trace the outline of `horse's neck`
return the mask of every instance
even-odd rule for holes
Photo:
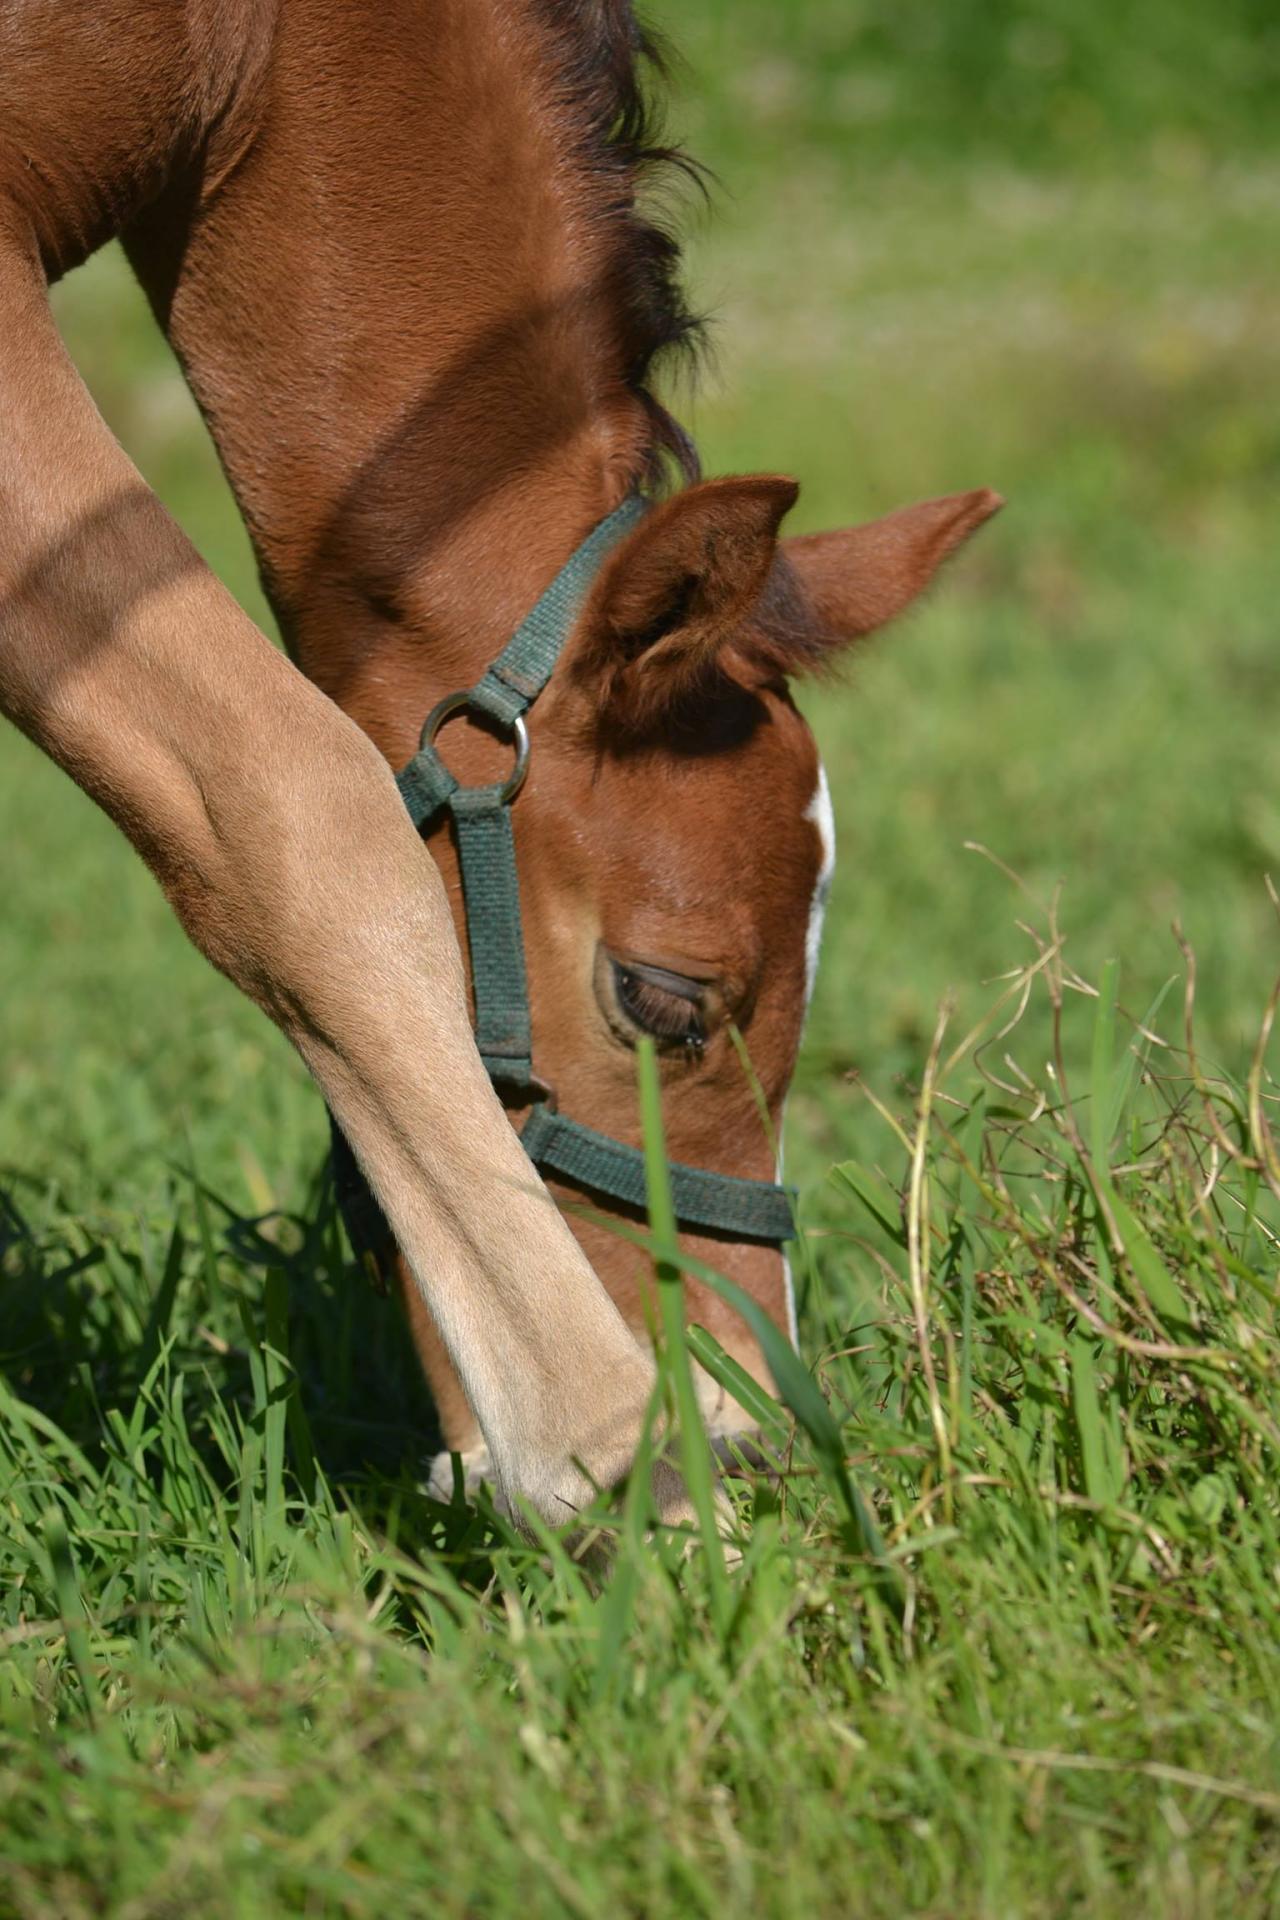
[[[419,0],[352,6],[349,0],[291,0],[281,10],[251,136],[183,232],[183,209],[163,209],[131,248],[209,421],[256,546],[269,594],[300,662],[398,758],[426,694],[473,678],[574,543],[620,496],[645,455],[646,411],[628,389],[622,326],[612,323],[609,269],[600,244],[599,185],[566,158],[567,131],[555,105],[556,76],[534,8],[488,0],[434,0],[426,34]]]

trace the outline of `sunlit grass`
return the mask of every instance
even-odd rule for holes
[[[806,1321],[823,1413],[781,1444],[781,1471],[738,1494],[741,1560],[726,1571],[678,1539],[652,1540],[634,1488],[617,1520],[601,1506],[595,1539],[613,1538],[607,1580],[553,1543],[526,1546],[494,1510],[427,1501],[414,1475],[415,1390],[392,1308],[354,1289],[326,1209],[255,1222],[184,1182],[160,1217],[103,1232],[40,1201],[8,1216],[0,1551],[0,1777],[7,1902],[28,1914],[134,1913],[409,1912],[718,1911],[733,1898],[760,1912],[996,1914],[1272,1912],[1280,1813],[1276,1281],[1280,1202],[1266,1072],[1242,1087],[1206,1074],[1186,1048],[1177,1000],[1154,1026],[1122,1016],[1115,968],[1095,988],[1072,973],[1049,923],[975,1036],[938,1028],[915,1102],[883,1110],[878,1161],[841,1164]],[[1010,1065],[974,1072],[1028,995],[1040,994],[1064,1043],[1037,1074],[1004,1031]],[[856,1548],[847,1527],[846,1474],[874,1514],[875,1544]],[[1089,1061],[1079,1086],[1063,1083],[1070,1048]]]

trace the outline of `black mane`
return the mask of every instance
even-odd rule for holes
[[[688,481],[698,478],[699,460],[690,437],[656,397],[651,385],[663,361],[694,358],[704,337],[705,321],[690,309],[680,275],[680,243],[670,224],[654,211],[653,186],[678,175],[705,192],[707,173],[683,149],[664,140],[660,109],[649,83],[667,79],[667,61],[661,40],[638,22],[630,0],[535,0],[559,53],[564,102],[581,128],[580,157],[592,176],[604,185],[604,217],[617,235],[609,268],[626,322],[627,384],[646,409],[654,432],[653,480],[659,477],[664,455],[671,456]]]

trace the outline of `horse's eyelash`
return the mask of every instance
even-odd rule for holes
[[[700,1006],[695,998],[678,995],[660,988],[633,969],[617,965],[615,975],[618,997],[623,1009],[641,1028],[657,1037],[700,1044],[705,1037],[705,1027]]]

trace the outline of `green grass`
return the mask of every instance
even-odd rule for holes
[[[842,855],[787,1146],[811,1231],[800,1267],[805,1375],[789,1386],[802,1423],[782,1486],[745,1495],[741,1567],[646,1539],[640,1503],[622,1508],[612,1578],[594,1586],[549,1542],[527,1548],[492,1513],[425,1502],[419,1480],[429,1413],[398,1317],[352,1277],[317,1183],[325,1136],[316,1098],[283,1042],[184,943],[150,879],[93,808],[16,736],[0,741],[6,904],[0,919],[0,1646],[0,1912],[33,1915],[513,1914],[1218,1915],[1279,1914],[1277,1201],[1270,1075],[1252,1062],[1279,944],[1263,877],[1280,866],[1274,755],[1280,591],[1280,157],[1266,104],[1278,43],[1263,9],[1143,8],[1124,32],[1102,6],[699,5],[666,13],[694,68],[675,115],[733,191],[691,249],[696,288],[716,312],[717,365],[685,408],[711,469],[784,468],[805,481],[797,525],[824,525],[967,484],[995,484],[1011,504],[923,610],[808,700],[832,773]],[[248,552],[210,455],[117,259],[104,257],[59,293],[64,328],[111,421],[222,574],[260,616]],[[1197,952],[1196,1065],[1186,1052],[1178,921]]]
[[[1075,989],[1049,943],[1038,978],[1091,1060],[1074,1103],[1062,1099],[1062,1059],[1037,1088],[961,1101],[974,1049],[936,1050],[914,1110],[884,1120],[886,1158],[912,1169],[902,1201],[864,1162],[837,1168],[845,1226],[806,1321],[822,1390],[776,1489],[762,1482],[743,1506],[741,1567],[647,1539],[634,1497],[616,1524],[616,1563],[601,1589],[550,1541],[528,1549],[488,1511],[426,1502],[408,1456],[416,1388],[386,1307],[354,1289],[324,1215],[253,1223],[191,1185],[128,1224],[41,1208],[11,1222],[0,1482],[9,1523],[0,1553],[0,1791],[5,1833],[4,1898],[20,1914],[319,1913],[680,1913],[983,1914],[1276,1912],[1280,1796],[1275,1239],[1280,1203],[1253,1163],[1270,1144],[1248,1124],[1249,1092],[1216,1082],[1200,1101],[1184,1060],[1135,1036],[1116,1013],[1113,969],[1096,1000]],[[864,1501],[875,1514],[876,1548],[851,1521]]]

